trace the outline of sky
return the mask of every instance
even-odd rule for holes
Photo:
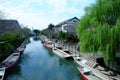
[[[37,29],[41,30],[47,28],[50,23],[54,24],[55,25],[56,25],[61,22],[68,19],[72,18],[76,16],[77,18],[81,19],[82,15],[83,17],[85,13],[84,10],[85,7],[88,7],[96,2],[96,0],[0,0],[0,11],[2,11],[5,15],[7,20],[8,19],[12,19],[16,20],[21,24],[25,26],[26,26],[31,29],[34,28],[32,29]]]

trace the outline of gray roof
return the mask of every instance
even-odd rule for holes
[[[21,28],[17,20],[0,20],[0,33],[9,32],[11,32],[12,33],[21,31]]]
[[[66,20],[56,25],[55,27],[59,27],[64,24],[69,24],[71,20],[72,21],[74,19],[78,19],[76,20],[80,21],[77,17],[73,17],[73,18]]]

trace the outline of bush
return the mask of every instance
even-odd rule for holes
[[[22,41],[22,40],[18,35],[9,33],[3,33],[5,34],[0,34],[0,43],[1,41],[0,46],[0,57],[2,57],[8,55],[10,55],[8,54],[14,51],[14,49],[17,49],[15,48],[19,46],[19,45]]]

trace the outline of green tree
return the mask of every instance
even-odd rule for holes
[[[52,23],[48,25],[48,29],[53,29],[54,27],[54,25]]]
[[[26,38],[30,37],[30,32],[31,30],[29,28],[25,27],[21,30],[23,30],[24,36]]]
[[[22,38],[21,40],[21,37],[19,35],[10,33],[3,33],[5,34],[0,34],[0,61],[6,56],[7,56],[11,53],[20,45],[23,40]]]
[[[54,26],[51,22],[51,24],[49,24],[47,28],[41,31],[41,33],[45,35],[49,38],[53,38],[55,36],[54,31]]]
[[[62,31],[60,31],[59,34],[59,38],[67,40],[71,37],[70,36],[69,34]]]
[[[40,30],[34,29],[33,31],[37,37],[40,33]]]
[[[95,4],[88,8],[88,7],[84,10],[86,10],[86,14],[82,18],[78,24],[77,30],[77,34],[80,41],[79,44],[80,44],[80,48],[82,52],[93,52],[94,54],[98,52],[98,51],[103,53],[104,60],[107,66],[108,66],[113,69],[115,67],[116,61],[116,55],[119,50],[118,50],[120,47],[120,0],[97,0],[96,4]]]

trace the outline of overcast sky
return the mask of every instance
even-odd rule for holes
[[[64,21],[64,20],[72,18],[76,16],[77,17],[80,19],[84,14],[84,8],[91,5],[91,4],[95,3],[96,0],[0,0],[0,11],[4,12],[6,16],[7,19],[14,19],[18,20],[20,24],[22,24],[26,25],[30,28],[39,29],[41,30],[46,28],[51,23],[55,25],[62,21]]]

